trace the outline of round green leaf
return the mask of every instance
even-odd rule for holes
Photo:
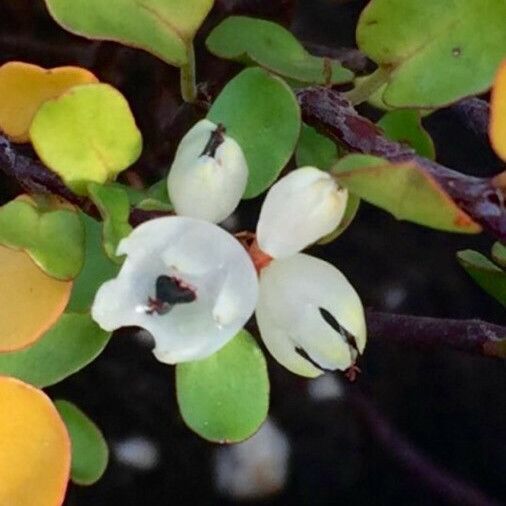
[[[67,311],[76,312],[84,312],[89,310],[91,306],[98,288],[106,281],[115,277],[119,270],[119,265],[112,262],[105,252],[102,242],[102,228],[101,224],[82,212],[81,217],[85,227],[86,243],[84,265],[79,275],[74,281],[73,287],[69,303],[67,307]]]
[[[87,195],[87,183],[93,182],[102,183],[115,178],[117,174],[132,164],[140,155],[142,148],[142,138],[126,100],[119,91],[106,84],[92,84],[74,87],[68,92],[56,99],[45,102],[37,112],[30,129],[30,136],[35,149],[40,157],[47,166],[60,175],[66,184],[77,193]]]
[[[67,30],[92,39],[111,40],[144,49],[175,66],[184,66],[187,62],[187,47],[191,42],[196,32],[213,6],[213,0],[46,0],[47,8],[54,19]]]
[[[457,253],[457,258],[460,264],[479,286],[490,295],[500,302],[504,306],[506,306],[506,272],[492,262],[486,257],[480,253],[472,250],[464,250]]]
[[[0,207],[0,244],[13,248],[25,250],[41,269],[54,278],[65,280],[75,278],[82,268],[84,259],[84,228],[79,216],[75,211],[67,208],[55,207],[51,205],[47,207],[39,206],[32,200],[23,196]]]
[[[269,382],[265,359],[261,350],[251,335],[247,331],[242,331],[222,349],[205,360],[178,364],[176,368],[177,395],[179,406],[183,419],[189,427],[204,438],[214,442],[227,443],[236,442],[246,439],[256,432],[267,416],[269,400]]]
[[[217,124],[221,123],[225,126],[227,133],[239,143],[248,162],[249,176],[244,198],[253,198],[265,191],[276,179],[293,154],[299,136],[301,124],[300,111],[296,98],[291,90],[283,80],[259,68],[251,68],[243,71],[227,84],[212,106],[207,118]]]
[[[19,351],[0,354],[0,375],[11,376],[41,388],[55,384],[83,368],[91,362],[102,352],[109,340],[111,334],[102,330],[91,318],[88,314],[67,313],[63,315],[53,327],[45,333],[43,337],[30,347]]]
[[[435,148],[431,137],[422,125],[419,111],[413,110],[395,110],[386,113],[379,121],[377,125],[383,129],[386,137],[392,140],[410,145],[419,155],[432,160],[435,160]]]
[[[313,127],[303,124],[296,152],[296,161],[298,167],[311,166],[327,171],[331,169],[340,156],[340,152],[336,144],[327,137],[317,132]]]
[[[338,61],[311,55],[288,30],[277,24],[270,21],[241,16],[232,16],[226,19],[213,30],[206,41],[207,48],[217,56],[224,58],[255,63],[285,77],[302,82],[321,84],[334,84],[347,82],[353,79],[353,73],[341,66]]]
[[[76,405],[64,400],[56,400],[54,403],[68,430],[71,440],[72,453],[71,464],[71,478],[73,482],[79,485],[91,485],[100,479],[104,473],[108,463],[109,453],[106,442],[100,430]]]
[[[496,242],[493,246],[491,252],[492,257],[495,262],[499,265],[503,267],[506,267],[506,245],[499,243],[501,242]]]
[[[333,171],[339,183],[364,200],[389,212],[400,220],[407,220],[421,225],[448,232],[475,233],[481,231],[481,227],[477,224],[463,211],[456,204],[433,177],[414,162],[409,161],[394,164],[377,157],[365,155],[350,155],[343,158],[334,166]]]
[[[489,88],[500,61],[506,56],[506,31],[503,26],[506,15],[506,3],[498,0],[464,0],[452,1],[430,0],[372,0],[362,13],[357,28],[357,41],[360,49],[379,65],[391,69],[391,75],[383,96],[387,104],[398,107],[427,107],[432,108],[447,104],[469,95],[479,94]]]

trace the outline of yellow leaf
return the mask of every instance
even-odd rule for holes
[[[491,94],[489,134],[492,146],[499,157],[506,161],[506,60],[504,60],[500,66],[496,76],[493,88]]]
[[[56,321],[64,310],[69,298],[72,286],[72,281],[62,281],[52,278],[39,269],[27,254],[23,251],[10,249],[0,245],[0,320],[2,324],[0,328],[0,352],[14,351],[28,346],[41,337]]]
[[[12,140],[18,142],[29,142],[28,131],[34,116],[38,109],[45,101],[59,97],[73,86],[98,82],[97,78],[90,72],[85,69],[77,67],[60,67],[52,69],[45,69],[36,65],[15,61],[7,63],[0,67],[0,129]]]
[[[69,476],[71,460],[71,448],[68,432],[58,412],[48,397],[41,391],[14,378],[0,376],[0,506],[60,506],[63,502]]]

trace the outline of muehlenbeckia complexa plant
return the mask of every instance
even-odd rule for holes
[[[372,0],[362,13],[357,26],[358,47],[378,66],[374,72],[358,77],[336,60],[311,55],[287,29],[268,20],[231,15],[214,26],[205,42],[208,51],[221,58],[247,65],[211,96],[198,92],[193,41],[213,5],[213,0],[45,0],[49,14],[65,29],[90,39],[111,40],[142,49],[180,69],[181,96],[198,119],[177,138],[176,154],[157,169],[158,182],[137,163],[143,149],[142,135],[128,102],[120,91],[85,69],[70,66],[48,69],[15,60],[0,67],[0,165],[25,191],[0,209],[0,303],[0,505],[56,506],[62,503],[69,478],[81,486],[97,482],[107,466],[108,450],[100,431],[77,407],[62,399],[53,403],[41,390],[78,372],[102,352],[116,328],[144,329],[153,336],[153,359],[175,367],[176,393],[182,417],[190,428],[209,441],[236,443],[253,435],[266,419],[269,405],[269,378],[263,349],[290,372],[311,378],[329,371],[342,371],[351,380],[356,379],[366,344],[366,319],[361,299],[343,272],[306,249],[336,240],[354,220],[361,200],[418,225],[455,233],[491,232],[498,240],[492,251],[493,261],[474,251],[459,252],[459,261],[473,278],[500,303],[506,305],[504,173],[490,179],[468,177],[435,163],[434,146],[421,120],[433,110],[489,89],[500,65],[492,97],[491,141],[499,156],[505,159],[505,74],[503,60],[506,56],[505,7],[501,2],[464,0],[457,7],[434,0]],[[232,222],[241,222],[242,200],[261,198],[259,215],[247,217],[252,229],[230,228]],[[357,113],[353,106],[365,101],[385,112],[377,125]],[[342,94],[331,87],[346,84],[351,90]],[[371,262],[366,243],[358,255]],[[17,146],[30,141],[34,154]],[[183,129],[176,122],[168,136]]]

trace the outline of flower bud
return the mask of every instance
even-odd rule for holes
[[[352,286],[339,270],[325,261],[303,254],[298,254],[284,259],[274,260],[261,271],[259,298],[256,311],[256,317],[262,338],[267,348],[277,361],[292,372],[307,377],[315,377],[320,375],[326,370],[345,370],[354,364],[359,354],[363,352],[366,341],[366,328],[363,307],[359,297]]]
[[[253,313],[257,301],[258,283],[254,267],[246,251],[234,237],[216,225],[203,221],[185,217],[165,217],[149,221],[139,226],[119,244],[117,255],[128,255],[117,277],[103,284],[97,292],[92,308],[92,318],[104,329],[110,331],[126,326],[139,326],[150,332],[155,340],[154,354],[161,361],[169,364],[206,358],[223,346],[236,335]]]
[[[257,239],[260,249],[274,258],[282,258],[293,255],[334,230],[339,224],[344,214],[348,196],[347,190],[339,188],[334,179],[327,173],[312,167],[302,167],[288,174],[271,187],[263,203],[257,228]]]
[[[216,125],[209,120],[205,119],[198,122],[182,139],[177,150],[168,178],[168,190],[170,199],[178,215],[198,218],[214,223],[219,223],[232,214],[241,199],[247,184],[248,172],[247,163],[241,148],[235,140],[225,134],[225,129],[220,125]]]

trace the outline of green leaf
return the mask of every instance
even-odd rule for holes
[[[75,278],[82,268],[84,259],[84,228],[78,214],[73,210],[66,208],[51,205],[47,207],[39,206],[29,198],[23,196],[0,207],[0,243],[12,248],[25,250],[39,267],[54,278],[65,280]]]
[[[63,27],[73,33],[93,39],[115,41],[148,51],[170,64],[180,67],[188,62],[187,48],[193,39],[196,32],[213,6],[213,0],[50,0],[46,0],[47,8],[54,19]]]
[[[480,226],[458,207],[432,176],[413,162],[406,162],[394,164],[380,158],[364,155],[350,155],[340,160],[332,169],[339,183],[364,200],[389,212],[400,220],[407,220],[428,227],[449,232],[476,233],[481,230]]]
[[[332,242],[340,236],[351,224],[355,218],[358,212],[360,205],[360,198],[356,195],[352,193],[349,193],[346,209],[342,219],[340,223],[336,229],[332,232],[318,241],[318,244],[327,244]]]
[[[133,227],[129,224],[130,204],[128,195],[120,186],[104,185],[93,183],[88,186],[88,192],[90,197],[97,207],[103,219],[103,237],[104,247],[107,254],[114,262],[121,264],[122,262],[121,258],[116,256],[116,253],[119,242],[131,232]]]
[[[89,311],[98,288],[106,281],[115,277],[119,270],[119,265],[113,263],[105,253],[102,243],[102,225],[87,215],[82,212],[81,217],[85,226],[86,238],[85,242],[86,244],[84,265],[79,275],[74,281],[73,287],[69,303],[66,311],[79,312]]]
[[[504,306],[506,306],[506,272],[492,262],[486,257],[480,253],[472,250],[465,250],[457,252],[457,258],[460,264],[480,287]]]
[[[321,84],[332,84],[348,82],[353,78],[353,73],[343,67],[338,61],[311,55],[288,30],[277,24],[269,21],[241,16],[232,16],[226,19],[213,30],[206,41],[206,45],[211,52],[219,57],[257,64],[279,75],[302,82]]]
[[[137,160],[142,150],[142,138],[126,100],[119,91],[106,84],[92,84],[75,87],[60,97],[46,102],[39,109],[30,127],[30,136],[36,152],[46,165],[61,176],[67,186],[82,195],[87,195],[87,186],[89,182],[104,183],[110,180]]]
[[[249,178],[244,198],[253,198],[265,191],[277,178],[293,154],[297,143],[301,127],[300,110],[296,98],[291,90],[283,80],[259,68],[251,68],[243,71],[227,84],[212,106],[207,118],[217,124],[221,123],[225,126],[227,133],[239,143],[247,159],[249,170]]]
[[[247,331],[242,331],[222,349],[205,360],[184,363],[176,365],[176,382],[178,403],[183,419],[189,427],[204,438],[214,442],[227,443],[242,441],[256,432],[267,416],[269,400],[269,383],[265,359],[261,350],[251,335]]]
[[[296,161],[298,167],[311,166],[327,171],[331,169],[332,167],[340,157],[340,152],[337,146],[333,141],[317,132],[313,127],[303,124],[296,153]]]
[[[491,252],[492,257],[495,262],[499,265],[503,267],[506,267],[506,246],[500,243],[501,242],[496,242],[493,246]]]
[[[357,28],[358,47],[380,66],[391,69],[390,79],[382,97],[387,104],[398,107],[423,107],[434,108],[450,103],[466,96],[482,93],[489,88],[500,62],[506,55],[506,32],[503,27],[506,16],[506,2],[494,0],[454,0],[450,1],[432,0],[372,0],[362,13]]]
[[[376,124],[382,128],[387,138],[410,145],[419,155],[432,160],[435,160],[435,148],[432,139],[428,133],[423,127],[421,122],[420,113],[415,110],[397,110],[386,113]]]
[[[67,313],[63,315],[53,327],[45,333],[43,337],[30,347],[19,351],[0,354],[0,375],[11,376],[41,388],[52,385],[75,373],[90,363],[102,352],[109,340],[111,334],[102,330],[91,318],[88,314]]]
[[[65,400],[56,400],[54,403],[67,428],[70,436],[72,449],[71,470],[71,478],[73,482],[79,485],[91,485],[98,481],[102,476],[106,470],[109,458],[109,451],[105,440],[99,428],[75,405]]]

